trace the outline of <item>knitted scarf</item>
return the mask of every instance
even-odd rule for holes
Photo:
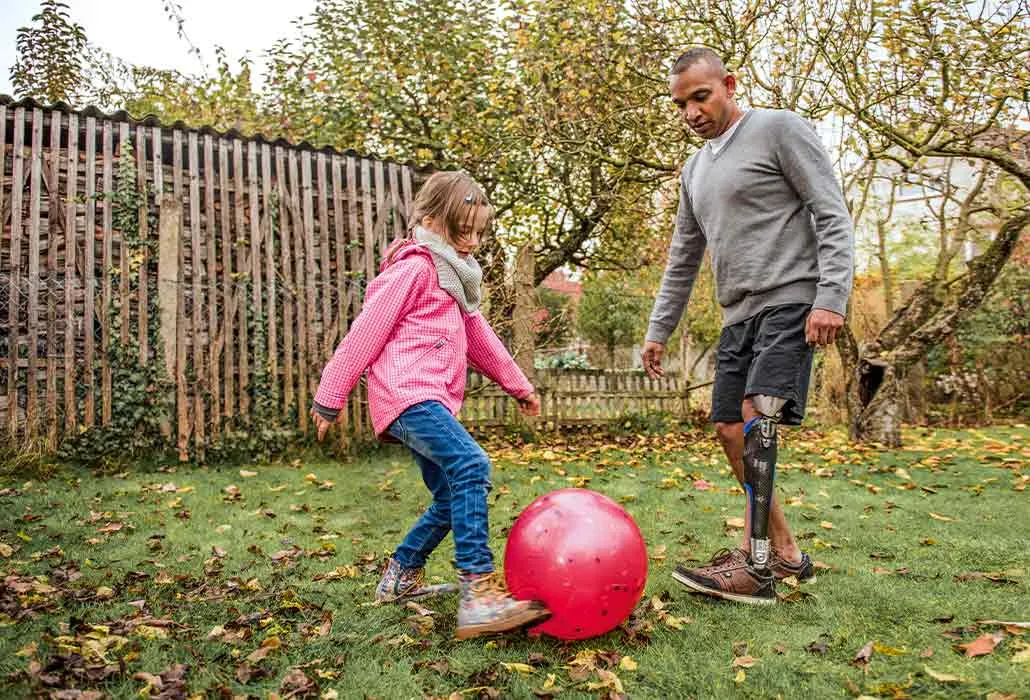
[[[478,263],[471,255],[462,257],[453,246],[438,235],[418,225],[414,232],[414,239],[430,250],[438,273],[440,286],[454,298],[466,313],[472,313],[477,310],[481,302],[482,269]]]

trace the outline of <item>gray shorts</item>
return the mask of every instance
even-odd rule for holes
[[[743,422],[742,403],[746,397],[763,394],[786,399],[781,424],[799,425],[804,416],[814,349],[806,343],[805,323],[812,306],[808,304],[785,304],[765,308],[753,317],[722,329],[717,352],[716,375],[713,388],[711,421],[728,423]]]

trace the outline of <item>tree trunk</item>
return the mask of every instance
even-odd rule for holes
[[[958,289],[947,301],[944,297],[944,285],[932,280],[918,289],[894,315],[873,341],[860,345],[847,325],[838,337],[837,344],[848,379],[845,389],[851,438],[861,442],[875,442],[893,448],[901,445],[901,421],[904,393],[901,383],[906,368],[926,355],[931,348],[954,333],[962,318],[979,307],[1010,255],[1023,230],[1030,224],[1030,212],[1025,211],[1004,222],[991,246],[979,257],[971,261]]]

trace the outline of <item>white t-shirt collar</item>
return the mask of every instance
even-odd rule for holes
[[[712,151],[712,156],[716,155],[724,148],[731,138],[733,133],[739,126],[744,119],[744,116],[750,111],[749,108],[741,108],[741,115],[739,119],[722,134],[709,140],[708,144]]]

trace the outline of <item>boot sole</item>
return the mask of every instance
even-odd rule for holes
[[[739,603],[753,605],[773,605],[777,603],[776,597],[768,598],[762,598],[740,594],[731,593],[720,590],[707,587],[685,576],[681,575],[677,572],[673,572],[672,576],[676,581],[693,590],[693,591],[726,600]]]
[[[456,639],[465,640],[486,635],[501,634],[515,631],[544,622],[551,618],[551,612],[544,608],[530,608],[519,616],[510,618],[502,622],[486,623],[456,628]]]
[[[385,604],[402,603],[410,601],[414,601],[441,596],[457,594],[459,590],[457,586],[452,589],[441,590],[428,592],[416,595],[405,595],[386,598],[376,598],[376,602],[380,604]]]

